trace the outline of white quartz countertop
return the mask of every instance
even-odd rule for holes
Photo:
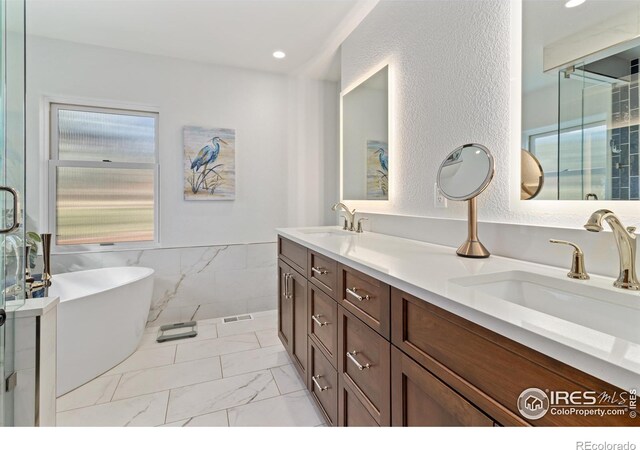
[[[454,248],[369,232],[347,235],[309,231],[340,230],[339,227],[316,227],[312,229],[298,228],[276,229],[280,235],[326,256],[359,270],[388,284],[431,303],[542,353],[624,389],[640,388],[640,293],[630,293],[624,306],[626,313],[619,326],[629,326],[625,333],[610,334],[482,293],[451,281],[463,277],[513,271],[522,271],[598,288],[598,292],[611,292],[611,297],[615,299],[618,290],[612,286],[613,278],[593,276],[587,281],[569,280],[566,276],[569,267],[564,269],[496,256],[485,259],[458,258]],[[614,301],[604,295],[596,300],[606,305]],[[575,315],[582,314],[577,309]]]

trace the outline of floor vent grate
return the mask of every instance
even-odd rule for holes
[[[253,320],[253,319],[252,315],[248,314],[244,315],[234,316],[224,318],[222,319],[223,323],[229,323],[248,320]]]

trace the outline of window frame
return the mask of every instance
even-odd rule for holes
[[[47,125],[49,129],[48,156],[47,164],[48,192],[48,205],[47,212],[49,227],[53,236],[52,243],[52,250],[57,253],[94,252],[113,250],[127,250],[156,248],[160,247],[160,175],[159,152],[159,112],[155,111],[103,106],[91,106],[74,102],[50,101],[48,105]],[[147,241],[136,241],[113,243],[97,243],[74,245],[57,245],[57,217],[56,213],[57,193],[57,167],[107,168],[116,169],[152,169],[154,178],[154,239]],[[67,110],[148,117],[153,118],[155,127],[154,158],[154,163],[134,163],[95,161],[59,160],[59,140],[58,113],[60,109]]]

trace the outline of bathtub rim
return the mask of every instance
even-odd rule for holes
[[[154,269],[148,267],[128,266],[117,266],[115,267],[111,267],[81,270],[56,274],[52,275],[52,287],[57,276],[68,275],[79,273],[86,273],[106,271],[124,270],[129,271],[141,272],[140,275],[133,276],[125,281],[112,285],[105,289],[100,290],[80,296],[65,298],[58,293],[49,294],[49,296],[60,297],[60,303],[64,303],[86,298],[99,293],[108,292],[126,285],[129,284],[134,283],[151,276],[155,273]]]

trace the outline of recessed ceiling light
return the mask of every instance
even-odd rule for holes
[[[283,51],[279,50],[273,53],[273,57],[277,59],[282,59],[286,57],[286,55]]]
[[[565,3],[565,7],[570,8],[576,7],[584,3],[585,3],[586,0],[569,0]]]

